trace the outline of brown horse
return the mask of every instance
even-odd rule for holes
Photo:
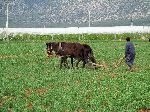
[[[53,51],[54,51],[56,55],[60,56],[61,58],[60,68],[61,68],[63,63],[67,63],[67,58],[70,57],[71,59],[71,63],[73,67],[73,58],[74,58],[80,61],[82,60],[83,62],[83,67],[85,66],[86,62],[84,58],[83,46],[81,44],[77,43],[73,43],[59,42],[49,42],[51,43],[46,43],[47,47],[47,52],[48,56],[51,56]],[[75,65],[78,66],[78,64]],[[67,64],[66,65],[67,67]]]
[[[90,60],[94,63],[96,63],[95,58],[94,58],[92,50],[90,46],[85,44],[75,43],[58,42],[57,42],[49,42],[51,43],[46,43],[47,47],[47,52],[48,56],[50,56],[54,53],[51,53],[54,51],[56,55],[61,57],[61,61],[60,66],[61,69],[63,62],[68,68],[67,58],[70,57],[71,59],[71,63],[73,68],[73,58],[77,59],[78,60],[76,64],[76,67],[78,67],[79,62],[82,61],[83,63],[83,67],[85,67],[85,64]]]

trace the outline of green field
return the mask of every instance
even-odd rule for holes
[[[115,41],[113,34],[102,34],[98,35],[94,34],[88,35],[85,34],[81,35],[56,35],[50,36],[30,35],[24,34],[26,35],[16,35],[13,39],[10,35],[6,40],[5,38],[0,40],[0,112],[136,112],[142,108],[150,108],[150,42],[146,39],[147,40],[141,40],[139,34],[121,34],[115,35]],[[94,69],[87,65],[85,68],[81,68],[81,64],[77,69],[76,67],[68,69],[64,67],[61,69],[59,69],[59,65],[60,59],[55,57],[53,58],[48,58],[46,52],[46,47],[45,43],[52,41],[64,41],[85,43],[91,46],[93,50],[97,63],[105,65],[105,67]],[[124,62],[116,68],[114,68],[114,64],[124,55],[125,39],[123,39],[127,36],[131,36],[136,50],[136,56],[135,60],[134,71],[132,72],[126,71],[127,67]],[[150,36],[150,34],[145,34],[146,38]],[[68,59],[69,64],[71,59]]]

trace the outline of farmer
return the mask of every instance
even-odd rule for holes
[[[128,66],[130,71],[132,71],[134,61],[135,57],[135,50],[134,46],[132,42],[130,42],[130,37],[127,37],[126,40],[127,42],[125,48],[125,62]]]

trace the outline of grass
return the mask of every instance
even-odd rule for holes
[[[102,35],[107,38],[108,39],[101,39],[100,37],[101,35],[96,35],[94,39],[90,38],[95,36],[93,35],[83,35],[79,42],[89,44],[92,48],[97,61],[99,63],[107,65],[106,68],[93,69],[88,66],[84,69],[80,67],[67,69],[68,68],[59,69],[59,58],[47,58],[46,51],[46,47],[45,42],[51,41],[51,36],[31,36],[27,35],[22,37],[17,36],[10,40],[6,40],[0,41],[0,109],[1,112],[68,112],[135,112],[142,108],[150,108],[150,68],[150,49],[150,42],[137,39],[133,39],[133,43],[135,44],[136,52],[135,66],[135,70],[131,72],[126,71],[127,67],[123,62],[118,68],[114,69],[113,64],[124,55],[124,51],[125,41],[113,41],[112,39],[113,35]],[[78,35],[66,35],[66,39],[56,34],[53,41],[77,41],[79,40],[74,38],[78,37]],[[69,36],[72,38],[69,40]],[[120,34],[119,36],[124,36]]]

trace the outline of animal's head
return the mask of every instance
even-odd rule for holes
[[[54,56],[54,53],[55,53],[56,56],[58,52],[60,50],[60,46],[62,45],[59,43],[58,42],[49,42],[49,43],[46,43],[46,46],[47,46],[47,54],[48,54],[48,57]],[[55,52],[53,53],[53,52]]]
[[[53,52],[51,51],[55,50],[53,48],[53,42],[49,42],[51,43],[46,43],[47,54],[49,58],[50,57],[53,56]]]

